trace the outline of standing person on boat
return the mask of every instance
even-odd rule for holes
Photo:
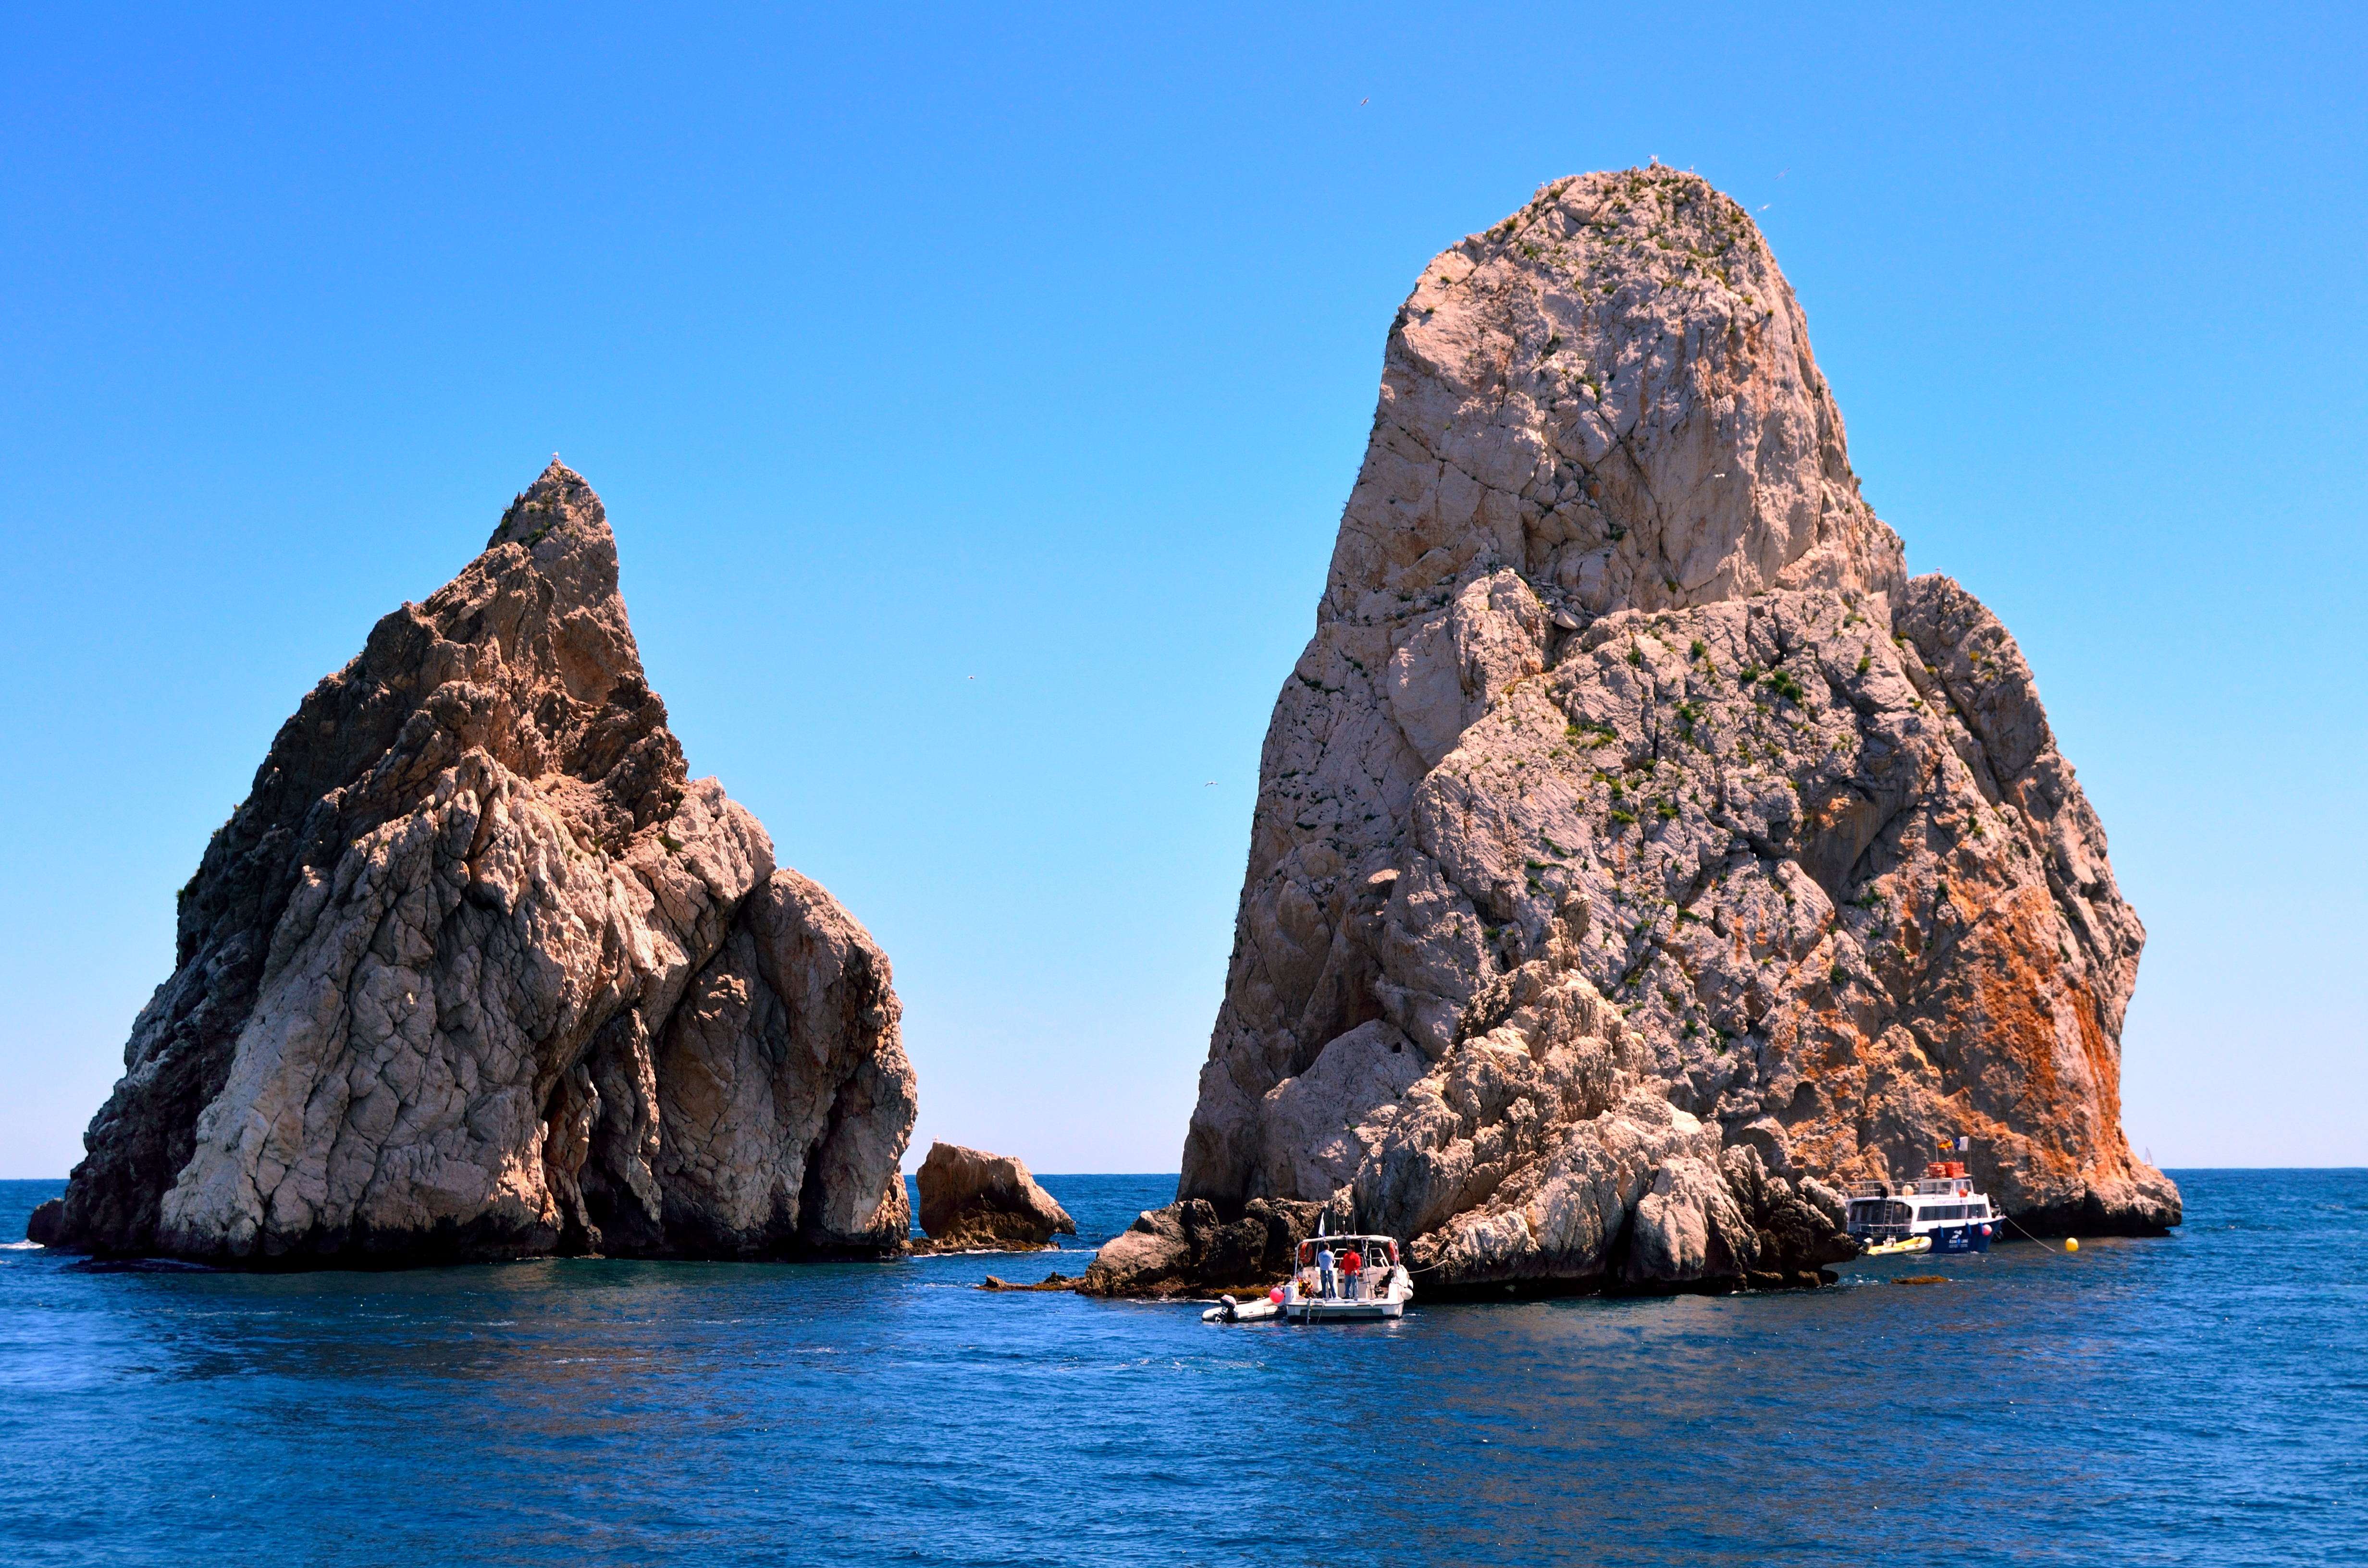
[[[1360,1281],[1360,1272],[1364,1266],[1364,1260],[1351,1242],[1340,1261],[1344,1278],[1344,1294],[1349,1300],[1358,1299]]]
[[[1335,1257],[1327,1244],[1319,1249],[1317,1256],[1321,1292],[1327,1300],[1335,1294]]]

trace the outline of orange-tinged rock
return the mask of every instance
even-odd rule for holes
[[[2027,665],[1997,619],[1947,577],[1908,578],[1899,540],[1863,501],[1799,307],[1748,217],[1697,176],[1654,167],[1567,179],[1429,267],[1391,329],[1372,437],[1346,510],[1314,634],[1273,710],[1230,972],[1184,1153],[1181,1195],[1227,1210],[1255,1198],[1325,1202],[1410,1238],[1430,1288],[1522,1280],[1694,1287],[1800,1275],[1826,1259],[1847,1178],[1914,1176],[1941,1140],[1972,1135],[1974,1172],[2028,1226],[2149,1232],[2179,1221],[2176,1188],[2131,1154],[2118,1119],[2118,1038],[2144,933],[2113,883],[2102,830],[2055,744]],[[1422,1055],[1421,1077],[1330,1069],[1334,1047],[1369,1055],[1379,1029]]]

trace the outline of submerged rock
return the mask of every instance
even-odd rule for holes
[[[921,1225],[930,1240],[915,1250],[951,1251],[1041,1249],[1052,1245],[1054,1233],[1076,1234],[1076,1223],[1063,1207],[1036,1182],[1022,1161],[936,1141],[916,1174]]]
[[[1178,1204],[1110,1244],[1098,1268],[1115,1289],[1170,1278],[1192,1235],[1266,1200],[1317,1203],[1411,1241],[1421,1289],[1700,1289],[1810,1281],[1847,1252],[1838,1183],[1916,1176],[1941,1140],[1971,1135],[1973,1174],[2027,1226],[2147,1233],[2179,1221],[2176,1187],[2130,1152],[2118,1119],[2119,1035],[2144,932],[2114,885],[2102,830],[2054,742],[2029,669],[2003,626],[1954,581],[1907,575],[1900,541],[1863,501],[1798,304],[1748,217],[1697,176],[1656,167],[1555,182],[1511,218],[1437,257],[1393,324],[1372,440],[1344,516],[1314,635],[1279,698],[1267,736],[1233,959],[1184,1153]]]
[[[379,621],[361,653],[304,698],[179,898],[176,968],[134,1023],[123,1077],[92,1123],[56,1223],[61,1244],[84,1250],[279,1267],[585,1253],[730,1257],[898,1252],[908,1226],[900,1162],[915,1110],[887,958],[826,891],[775,861],[766,832],[712,779],[692,780],[643,670],[619,592],[615,543],[598,496],[556,460],[505,514],[484,552],[444,589]]]
[[[976,1289],[987,1291],[1010,1292],[1075,1292],[1081,1284],[1077,1279],[1056,1271],[1049,1274],[1043,1281],[1032,1285],[1006,1280],[990,1274]]]

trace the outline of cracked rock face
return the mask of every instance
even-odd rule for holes
[[[278,1267],[584,1253],[728,1257],[894,1253],[908,1229],[899,1163],[914,1117],[915,1077],[902,1050],[889,964],[867,933],[817,884],[776,864],[767,833],[712,779],[690,780],[661,701],[646,684],[618,588],[616,546],[597,495],[557,461],[505,514],[484,553],[435,596],[381,619],[360,654],[305,697],[179,898],[176,968],[134,1023],[123,1077],[92,1123],[61,1210],[45,1221],[60,1245]]]
[[[2101,828],[2054,743],[2028,667],[1998,620],[1951,579],[1907,576],[1900,542],[1862,501],[1798,304],[1746,214],[1698,177],[1656,167],[1568,179],[1431,263],[1391,330],[1372,437],[1342,522],[1315,629],[1272,714],[1229,976],[1185,1150],[1179,1196],[1230,1213],[1253,1199],[1319,1201],[1408,1239],[1431,1287],[1530,1281],[1660,1288],[1801,1279],[1841,1255],[1839,1183],[1917,1176],[1941,1140],[1971,1135],[1973,1174],[2031,1228],[2149,1233],[2179,1221],[2174,1186],[2132,1155],[2119,1123],[2119,1035],[2144,932],[2114,886]]]

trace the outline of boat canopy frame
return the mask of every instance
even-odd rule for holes
[[[1297,1252],[1298,1267],[1315,1267],[1317,1249],[1327,1247],[1338,1256],[1353,1245],[1367,1256],[1370,1264],[1373,1256],[1367,1244],[1385,1249],[1379,1255],[1394,1263],[1399,1261],[1397,1243],[1395,1238],[1382,1234],[1343,1233],[1308,1237],[1301,1243]]]

